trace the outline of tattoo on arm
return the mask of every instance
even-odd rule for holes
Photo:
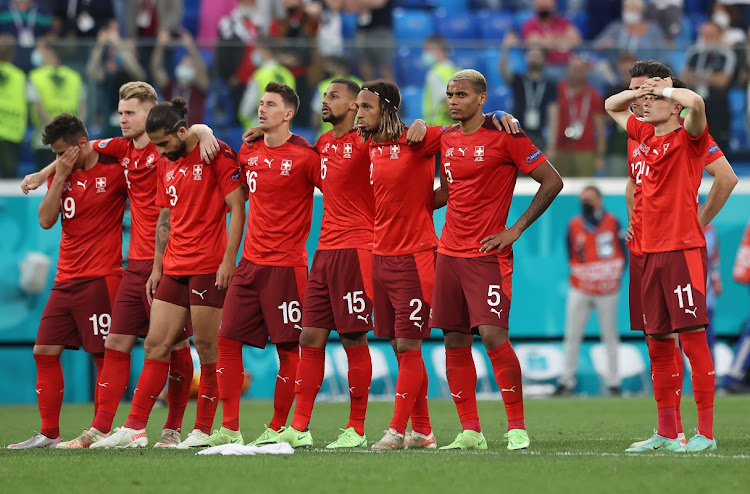
[[[157,224],[156,235],[156,253],[164,253],[166,245],[169,239],[169,235],[171,227],[170,220],[170,212],[168,208],[163,208],[160,213]]]
[[[551,204],[560,191],[557,187],[551,187],[542,185],[535,195],[526,211],[520,216],[517,222],[524,230],[537,220]]]

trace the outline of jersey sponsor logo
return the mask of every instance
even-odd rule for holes
[[[201,164],[194,164],[193,167],[193,180],[202,180],[203,165]]]
[[[269,169],[270,169],[274,160],[275,159],[264,159],[264,163],[267,164]]]
[[[100,141],[98,144],[98,147],[102,149],[106,148],[108,144],[112,141],[112,138],[111,138]]]
[[[666,153],[670,145],[670,143],[667,143],[663,145],[663,152]]]
[[[475,146],[474,155],[474,160],[475,162],[479,162],[484,161],[484,154],[485,150],[483,145],[481,146]]]
[[[168,182],[174,179],[175,178],[175,174],[174,170],[171,170],[167,172],[165,176],[166,181]]]
[[[343,157],[346,158],[351,158],[351,157],[353,151],[353,147],[352,143],[344,143],[343,148]]]
[[[106,177],[97,177],[95,180],[95,184],[97,191],[97,193],[102,193],[106,192],[106,186],[107,182]]]
[[[454,153],[454,147],[449,147],[445,152],[444,156],[447,158],[453,157]]]
[[[85,191],[86,190],[87,180],[82,181],[84,182],[78,181],[77,180],[77,185],[82,187]]]
[[[697,308],[695,308],[692,310],[685,308],[684,310],[686,314],[690,314],[694,316],[694,318],[697,318],[696,311],[697,313]]]
[[[337,152],[338,148],[338,144],[330,144],[331,149],[333,149],[333,153],[335,154]]]
[[[147,158],[146,163],[147,161],[147,168],[152,168],[155,166],[154,161],[155,161],[155,157],[154,154],[150,154]]]
[[[525,162],[528,164],[532,163],[540,157],[541,157],[542,153],[539,149],[535,149],[532,153],[525,158]]]
[[[285,176],[290,176],[290,172],[292,168],[292,160],[286,159],[282,159],[281,162],[281,170],[280,175]]]
[[[258,162],[259,158],[256,156],[252,156],[254,157],[249,157],[247,161],[247,167],[254,167],[258,166]]]
[[[239,180],[240,176],[240,172],[238,169],[236,172],[231,175],[231,177],[230,177],[233,182],[237,182]]]
[[[720,150],[719,149],[718,145],[714,144],[709,147],[708,156],[710,156],[716,152]]]
[[[186,176],[187,170],[188,172],[188,167],[184,167],[186,168],[179,168],[178,171],[184,175],[182,176]]]
[[[465,156],[465,152],[469,149],[467,148],[460,148],[459,146],[458,150],[461,154],[464,158]]]
[[[399,157],[400,150],[400,146],[399,144],[395,144],[390,146],[390,159],[398,159]]]

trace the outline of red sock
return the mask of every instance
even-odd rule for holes
[[[673,439],[677,437],[676,422],[676,401],[678,385],[678,370],[675,358],[674,341],[669,338],[664,339],[652,338],[649,347],[649,354],[651,362],[652,381],[658,412],[658,435]]]
[[[698,414],[698,432],[708,438],[713,440],[713,423],[715,380],[715,373],[709,346],[708,347],[705,330],[696,332],[689,332],[680,334],[680,340],[691,365],[692,371],[692,386]]]
[[[223,417],[223,427],[235,431],[239,431],[239,407],[244,377],[244,370],[242,358],[242,352],[243,342],[226,338],[218,337],[219,362],[216,373],[222,405]]]
[[[463,430],[472,430],[481,433],[481,428],[478,414],[476,396],[477,374],[471,351],[471,347],[454,349],[446,349],[446,369],[447,379],[452,397],[457,409],[459,417]]]
[[[44,355],[34,354],[37,370],[36,393],[40,415],[42,420],[41,433],[49,438],[55,438],[60,435],[59,428],[59,419],[63,396],[64,386],[64,379],[59,355]]]
[[[102,370],[97,381],[97,407],[96,414],[91,426],[104,433],[110,432],[118,406],[126,390],[130,375],[131,354],[111,349],[105,349],[104,362]]]
[[[280,346],[276,347],[278,353],[280,365],[274,396],[274,413],[271,421],[268,427],[277,431],[286,424],[290,410],[294,401],[295,395],[295,383],[296,373],[299,362],[299,347],[295,344],[293,348],[284,348]]]
[[[508,420],[508,430],[515,429],[525,429],[523,402],[522,378],[520,365],[515,352],[510,342],[507,342],[487,352],[490,357],[495,377],[501,393]]]
[[[189,398],[194,370],[190,347],[186,347],[171,352],[171,356],[168,387],[168,415],[163,429],[181,430],[184,414]]]
[[[350,412],[349,421],[346,428],[353,427],[359,435],[364,435],[364,425],[366,414],[370,388],[372,377],[372,366],[371,357],[368,344],[364,344],[356,347],[345,348],[348,359],[348,380],[350,396]]]
[[[404,435],[409,418],[412,414],[417,397],[422,387],[422,381],[424,377],[424,365],[421,350],[411,350],[397,354],[398,364],[398,374],[396,386],[394,414],[390,427],[400,433]]]
[[[676,408],[675,412],[676,416],[676,429],[678,434],[683,432],[681,417],[681,401],[684,378],[684,362],[682,350],[679,344],[675,346],[675,360],[677,364],[679,376],[678,379],[678,391],[676,397]]]
[[[138,430],[145,429],[151,411],[168,378],[169,368],[170,363],[167,361],[144,359],[144,366],[138,381],[132,402],[131,409],[124,427]]]
[[[103,367],[103,363],[104,359],[103,355],[93,356],[95,362],[96,370],[96,380],[94,386],[94,414],[96,414],[98,410],[99,402],[100,387],[98,384],[101,374]]]
[[[423,372],[422,384],[421,386],[414,404],[411,416],[412,431],[428,436],[432,431],[430,420],[427,396],[428,392],[429,379],[423,359],[420,359]]]
[[[195,428],[207,434],[211,434],[216,411],[219,401],[219,394],[217,376],[217,363],[211,364],[201,364],[201,372],[197,403],[197,409]]]
[[[296,430],[301,431],[305,430],[308,426],[314,405],[314,402],[324,378],[325,364],[325,349],[321,349],[307,346],[300,346],[300,357],[296,375],[295,388],[296,403],[294,410],[294,415],[291,426]]]

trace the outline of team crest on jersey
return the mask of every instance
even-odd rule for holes
[[[68,191],[68,192],[72,191],[72,186],[71,182],[65,182],[64,185],[64,191]]]
[[[400,149],[400,145],[398,144],[393,144],[395,145],[390,145],[390,159],[398,159],[399,157]]]
[[[281,170],[280,174],[284,176],[289,176],[292,168],[292,160],[286,159],[282,159],[281,162]]]
[[[670,143],[667,143],[663,145],[663,152],[666,153],[670,145]]]
[[[193,167],[193,180],[202,180],[203,165],[201,164],[194,164]]]
[[[171,181],[175,178],[175,174],[174,170],[171,170],[167,172],[165,177],[166,181],[167,182]]]
[[[330,142],[327,142],[322,151],[322,153],[327,153],[330,147]]]
[[[121,161],[121,165],[125,168],[130,164],[130,159],[126,157]],[[135,165],[137,169],[137,160],[135,164]]]
[[[351,158],[351,155],[353,151],[353,148],[352,143],[344,143],[343,148],[343,157],[346,158]]]
[[[445,152],[444,156],[447,158],[453,157],[454,149],[454,147],[449,147]]]
[[[258,166],[258,159],[260,159],[256,156],[252,156],[254,157],[249,157],[247,161],[247,166],[249,167],[253,167]]]
[[[106,192],[106,177],[97,177],[95,180],[95,186],[97,190],[97,193],[102,193]]]
[[[484,161],[484,146],[475,146],[474,155],[474,160],[475,162],[479,162]]]
[[[150,154],[147,158],[146,163],[147,161],[147,168],[152,168],[155,166],[154,161],[155,161],[155,157],[154,154]]]
[[[642,154],[647,155],[650,151],[651,148],[645,143],[641,143],[638,148],[638,149]]]
[[[111,142],[112,138],[111,138],[100,141],[98,144],[98,147],[102,149],[106,148],[109,143]]]

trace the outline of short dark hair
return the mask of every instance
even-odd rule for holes
[[[595,193],[600,199],[604,197],[603,196],[601,191],[597,186],[591,185],[585,186],[582,192],[589,190]]]
[[[265,88],[265,92],[275,93],[280,95],[286,107],[294,109],[295,116],[299,109],[300,101],[299,97],[293,88],[285,84],[276,82],[269,82]]]
[[[678,78],[674,77],[672,77],[672,82],[673,88],[687,88],[687,84],[682,80]]]
[[[359,85],[355,82],[351,80],[347,79],[343,79],[339,78],[341,79],[336,79],[332,80],[330,84],[342,84],[346,86],[348,91],[350,95],[356,98],[361,89]]]
[[[636,61],[629,72],[631,78],[640,77],[646,77],[650,78],[657,77],[664,79],[669,77],[673,77],[673,72],[669,66],[655,60],[649,60],[645,61]]]
[[[84,137],[88,139],[89,135],[83,122],[78,117],[64,113],[57,116],[48,124],[44,128],[42,135],[42,143],[45,145],[51,145],[61,139],[66,143],[74,146],[80,138]]]
[[[152,133],[162,129],[167,134],[174,134],[178,131],[180,127],[187,127],[187,122],[186,118],[188,111],[187,103],[182,97],[174,97],[171,101],[158,104],[151,109],[146,120],[146,133]]]

